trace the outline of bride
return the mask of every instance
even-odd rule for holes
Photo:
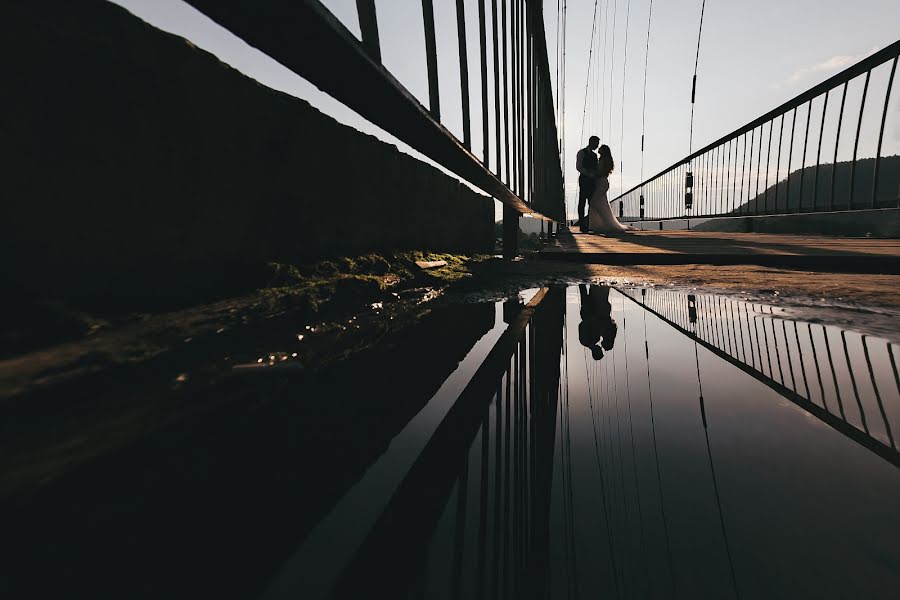
[[[589,223],[589,231],[597,233],[609,233],[633,230],[633,228],[620,223],[613,213],[607,195],[610,186],[608,177],[612,172],[615,165],[609,146],[604,144],[599,147],[599,171],[596,176],[597,185],[589,203],[588,219]]]

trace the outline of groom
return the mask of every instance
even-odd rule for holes
[[[578,224],[582,232],[586,232],[588,225],[585,209],[596,188],[595,176],[599,168],[599,159],[595,153],[600,141],[597,136],[590,136],[587,146],[578,151],[576,158],[576,168],[579,173],[578,218]]]

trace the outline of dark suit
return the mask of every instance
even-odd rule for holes
[[[592,196],[596,188],[596,181],[594,178],[580,174],[579,178],[578,213],[578,221],[580,226],[586,226],[586,204]],[[576,159],[576,164],[584,169],[595,170],[599,170],[599,160],[595,152],[588,148],[584,148],[578,152]]]

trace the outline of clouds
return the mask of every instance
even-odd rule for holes
[[[879,47],[873,46],[868,52],[857,55],[839,55],[833,56],[822,62],[809,66],[802,67],[796,70],[789,78],[789,82],[795,83],[800,81],[812,74],[823,73],[832,73],[846,68],[852,65],[877,51]]]

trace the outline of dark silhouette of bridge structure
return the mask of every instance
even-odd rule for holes
[[[428,91],[427,108],[382,65],[376,0],[356,0],[360,36],[359,40],[318,0],[265,0],[253,3],[236,0],[188,0],[199,10],[349,107],[500,202],[504,205],[503,253],[509,258],[518,254],[518,216],[527,214],[547,221],[547,238],[566,218],[561,131],[557,131],[559,98],[554,101],[542,5],[532,0],[479,0],[477,7],[478,47],[467,44],[465,2],[456,0],[456,23],[435,22],[433,0],[422,0]],[[898,41],[680,160],[612,200],[614,210],[626,221],[672,221],[677,219],[870,211],[900,208],[900,186],[895,181],[900,167],[881,155],[900,46]],[[463,137],[461,141],[442,124],[441,96],[447,83],[439,80],[436,29],[456,27]],[[864,119],[877,121],[877,143],[872,159],[858,156]],[[841,140],[852,140],[852,160],[838,162]],[[472,152],[472,130],[480,126],[483,145],[480,157]],[[471,114],[472,89],[480,89],[480,114]],[[478,85],[469,81],[469,64],[478,65]],[[877,90],[869,87],[875,73],[885,81]],[[848,89],[861,86],[861,94],[848,102]],[[834,143],[825,140],[826,125],[834,131]]]

